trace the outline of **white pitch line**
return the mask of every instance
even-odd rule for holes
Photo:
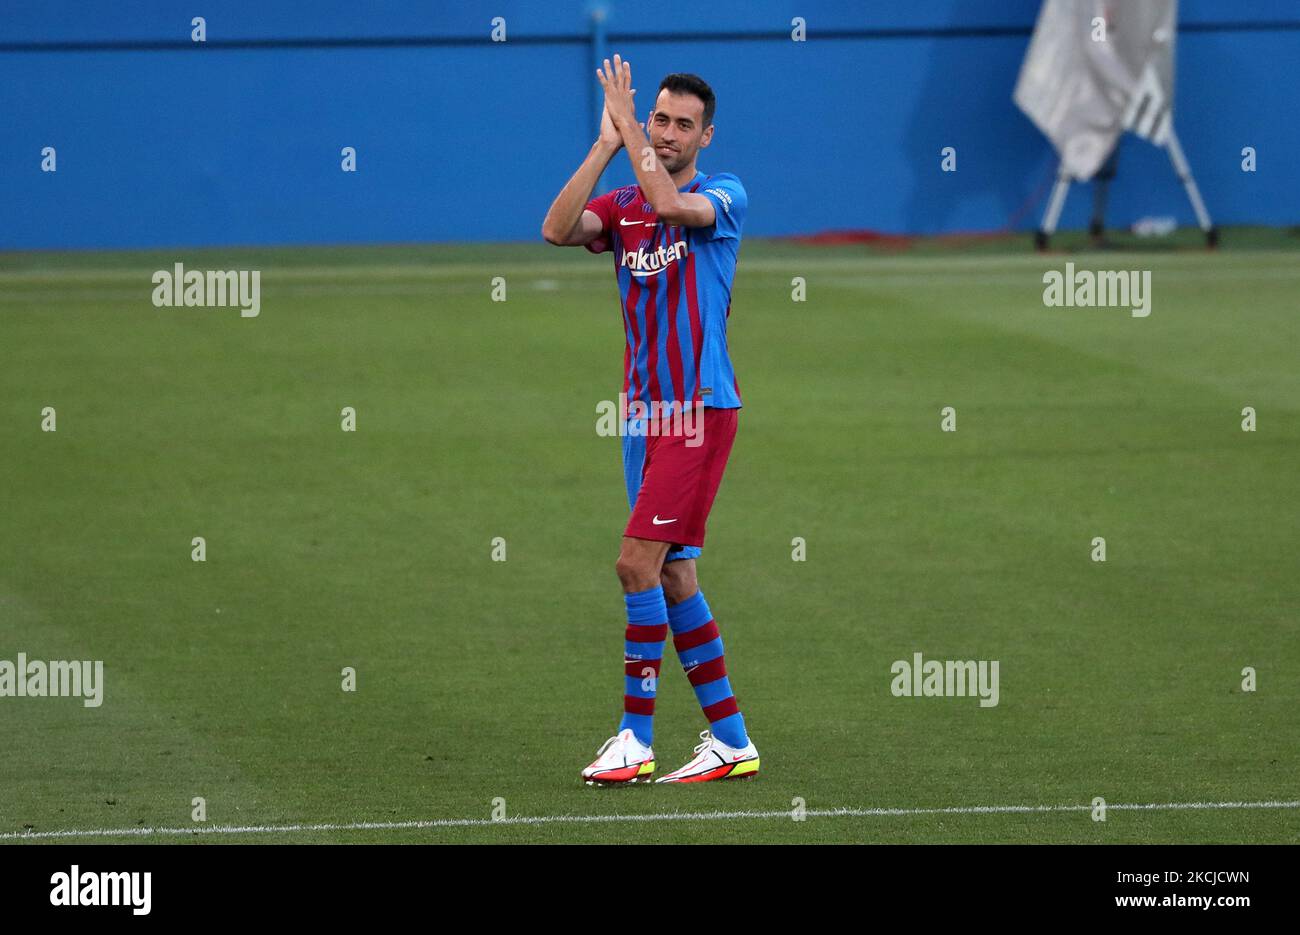
[[[406,830],[558,824],[599,824],[603,823],[793,818],[792,810],[760,811],[671,812],[658,814],[523,816],[495,819],[445,819],[372,822],[232,826],[199,825],[187,828],[136,828],[17,832],[0,833],[0,841],[108,837],[171,837],[232,834],[273,834],[381,830]],[[959,806],[932,808],[861,808],[807,809],[802,813],[808,817],[877,817],[1085,812],[1093,810],[1092,804],[1062,805]],[[1107,804],[1107,811],[1160,811],[1250,809],[1300,809],[1300,801],[1260,801],[1256,802],[1222,802]]]

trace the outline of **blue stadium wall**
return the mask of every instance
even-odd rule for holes
[[[0,249],[97,248],[193,245],[536,240],[543,211],[593,139],[596,110],[591,3],[575,0],[401,3],[318,0],[310,4],[209,0],[194,2],[0,2]],[[1033,228],[1055,163],[1049,144],[1010,102],[1038,0],[915,0],[911,2],[766,0],[727,4],[606,0],[605,47],[631,59],[644,106],[664,73],[681,70],[703,74],[719,93],[716,140],[700,162],[704,171],[736,171],[751,192],[750,235],[779,235],[850,229],[919,234]],[[1183,0],[1177,63],[1177,128],[1216,222],[1279,224],[1300,222],[1300,4],[1292,0]],[[1146,214],[1194,220],[1164,155],[1138,139],[1124,143],[1111,220],[1124,224]],[[1084,226],[1089,196],[1078,188],[1067,205],[1063,227]],[[188,41],[192,15],[206,17],[207,45]],[[944,146],[957,149],[958,172],[937,171]],[[357,148],[358,172],[339,171],[343,146]],[[494,16],[506,18],[507,42],[487,41]],[[621,156],[602,187],[632,179]],[[789,41],[793,16],[807,21],[808,42]],[[57,173],[39,171],[44,146],[57,150]],[[1241,149],[1258,151],[1258,172],[1241,172]]]

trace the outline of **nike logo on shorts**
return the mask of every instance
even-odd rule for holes
[[[673,523],[677,521],[677,518],[670,519],[660,520],[656,514],[652,519],[652,524],[657,525],[663,525]]]

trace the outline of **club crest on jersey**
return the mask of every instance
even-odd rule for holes
[[[680,240],[670,245],[662,244],[654,251],[648,251],[643,247],[633,250],[624,250],[620,265],[629,269],[631,275],[638,277],[647,277],[662,272],[674,262],[687,256],[688,249],[686,241]]]

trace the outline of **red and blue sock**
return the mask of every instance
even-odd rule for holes
[[[667,637],[669,613],[661,585],[648,590],[624,595],[628,620],[625,636],[625,676],[624,715],[618,731],[630,728],[639,741],[648,746],[652,743],[654,706],[664,646]]]
[[[732,748],[744,748],[749,742],[743,719],[726,673],[723,644],[715,621],[701,591],[680,603],[667,608],[668,621],[674,635],[673,640],[676,651],[710,726],[713,736]]]

